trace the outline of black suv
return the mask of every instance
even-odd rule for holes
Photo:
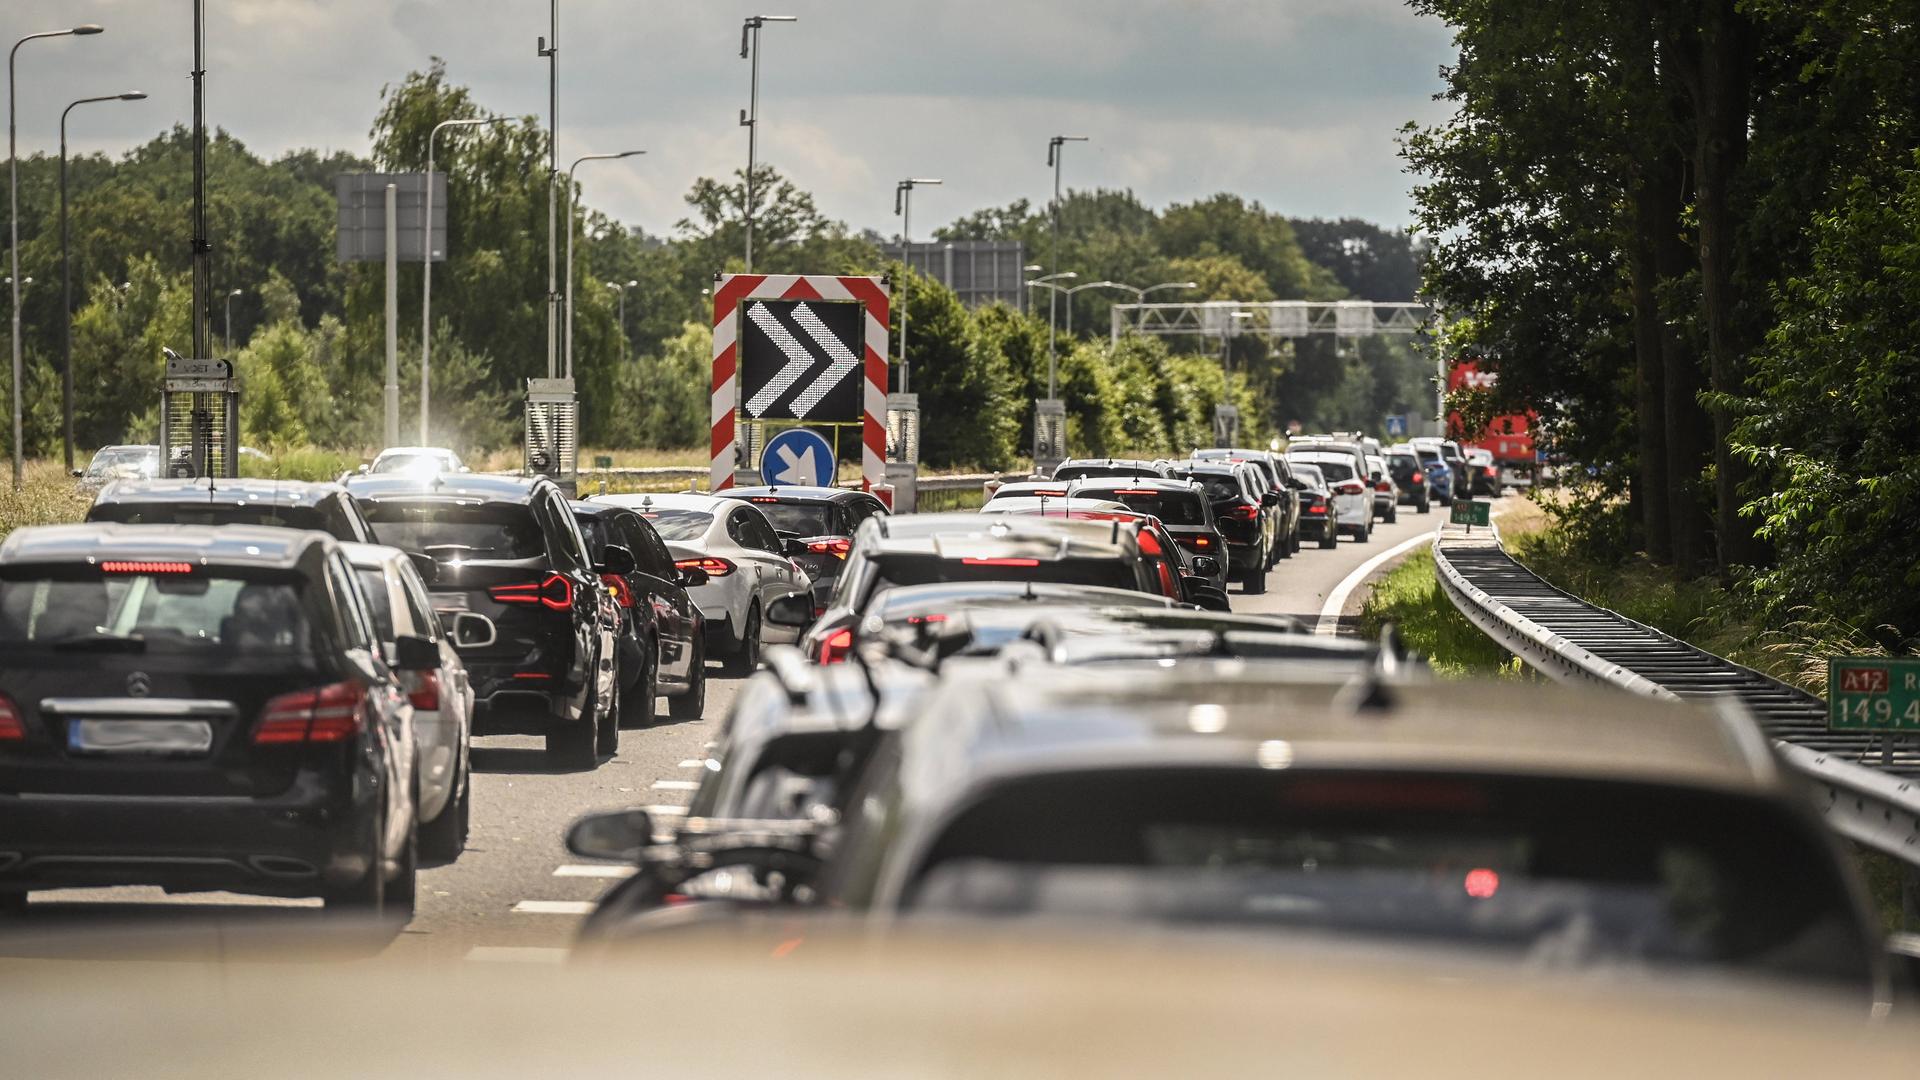
[[[590,502],[570,504],[594,562],[605,571],[602,576],[619,609],[618,662],[622,724],[637,727],[653,722],[656,696],[668,695],[670,715],[680,719],[698,718],[704,713],[705,691],[704,617],[686,590],[707,580],[706,572],[694,567],[679,567],[652,525],[631,508]],[[614,548],[624,548],[632,557],[625,559]]]
[[[330,908],[412,911],[415,874],[414,752],[408,698],[394,671],[438,668],[439,648],[424,638],[400,637],[388,666],[353,571],[334,540],[316,532],[250,527],[133,526],[100,524],[21,528],[0,544],[0,912],[23,908],[27,890],[62,887],[144,885],[325,899]]]
[[[338,484],[256,479],[202,479],[118,480],[107,485],[88,512],[85,521],[130,524],[225,525],[257,525],[320,531],[346,542],[372,543],[374,538],[367,521],[344,487]]]
[[[562,489],[544,477],[516,478],[461,474],[423,475],[389,474],[353,477],[346,486],[371,523],[379,543],[433,558],[438,569],[430,585],[436,611],[482,613],[494,622],[498,637],[491,646],[462,650],[475,695],[474,734],[544,734],[549,754],[571,767],[592,768],[598,755],[618,750],[618,683],[614,674],[619,607],[600,577],[616,567],[594,564]],[[631,560],[625,548],[611,544],[604,557],[616,559],[615,548]]]
[[[1201,486],[1211,506],[1218,528],[1226,542],[1229,573],[1241,579],[1247,594],[1264,594],[1267,574],[1280,542],[1280,497],[1263,487],[1255,489],[1255,477],[1249,473],[1258,466],[1232,462],[1197,460],[1170,463],[1174,479],[1189,480]]]
[[[833,488],[801,487],[753,487],[729,489],[718,493],[721,498],[745,499],[759,507],[784,543],[786,552],[811,578],[815,613],[823,613],[848,557],[856,530],[867,518],[888,514],[885,504],[866,492]]]

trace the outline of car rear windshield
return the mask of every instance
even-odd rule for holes
[[[1163,475],[1158,470],[1131,466],[1085,464],[1060,466],[1054,473],[1052,479],[1062,482],[1081,479],[1141,476],[1157,479]]]
[[[313,655],[312,620],[298,582],[281,577],[230,576],[193,569],[184,572],[107,574],[78,567],[38,572],[26,567],[0,578],[0,653],[8,649],[44,649],[59,652],[201,653],[230,656],[265,656],[309,658]]]
[[[1404,481],[1410,479],[1413,473],[1419,470],[1419,464],[1414,456],[1407,454],[1392,454],[1387,458],[1389,471],[1395,479]]]
[[[755,504],[770,521],[777,532],[798,537],[812,537],[834,534],[831,506],[817,503],[775,502],[763,502],[756,499]]]
[[[505,503],[476,505],[441,502],[409,502],[381,501],[373,504],[367,515],[379,543],[407,551],[424,552],[438,558],[465,558],[481,560],[523,560],[546,555],[543,535],[529,506]]]
[[[446,471],[450,468],[450,461],[438,455],[424,454],[396,454],[382,456],[374,462],[368,471],[378,474],[421,472],[428,472],[432,473]]]
[[[670,508],[644,508],[636,511],[651,524],[664,541],[687,541],[701,538],[712,525],[713,515],[704,511]]]
[[[1325,481],[1329,483],[1335,483],[1353,478],[1355,474],[1355,470],[1351,464],[1343,461],[1316,460],[1311,463],[1320,471]]]
[[[1107,499],[1120,502],[1132,510],[1157,517],[1165,524],[1171,526],[1202,526],[1208,524],[1208,505],[1200,492],[1150,490],[1122,487],[1117,488],[1095,488],[1083,487],[1075,490],[1075,494],[1084,498]]]
[[[1416,452],[1423,463],[1430,465],[1442,462],[1442,458],[1439,451],[1427,448],[1418,448]]]
[[[1861,982],[1868,977],[1870,951],[1829,853],[1804,824],[1769,801],[1645,784],[1557,779],[1233,769],[1166,769],[1043,776],[1005,784],[953,822],[929,853],[908,903],[926,909],[1245,925],[1470,944],[1532,963],[1628,970],[1659,966],[1732,966],[1765,973]]]
[[[158,469],[158,454],[156,450],[102,450],[95,455],[88,465],[87,474],[98,477],[116,469],[124,469],[151,475]]]
[[[1225,474],[1196,472],[1180,474],[1178,478],[1195,480],[1202,484],[1207,498],[1214,502],[1242,501],[1245,497],[1237,477]]]
[[[1132,564],[1116,557],[1047,559],[1012,558],[1006,559],[962,559],[925,555],[895,554],[876,558],[877,574],[874,596],[891,587],[952,582],[1005,581],[1027,581],[1099,586],[1138,591],[1140,584]]]
[[[343,535],[335,532],[336,523],[317,507],[232,506],[202,505],[167,502],[141,503],[99,503],[88,511],[87,521],[130,524],[166,524],[207,526],[250,525],[321,531]]]

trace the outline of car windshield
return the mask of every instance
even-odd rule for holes
[[[819,503],[765,502],[755,499],[754,503],[770,521],[777,532],[799,537],[809,537],[833,534],[831,506]]]
[[[1208,524],[1208,508],[1204,496],[1199,492],[1120,487],[1099,488],[1084,486],[1075,489],[1075,496],[1116,501],[1135,511],[1157,517],[1168,526],[1202,526]]]
[[[639,515],[652,524],[661,539],[669,542],[695,540],[704,536],[713,523],[713,514],[703,511],[672,508],[649,507],[638,510]]]
[[[306,658],[313,652],[310,618],[303,604],[300,585],[281,576],[254,577],[196,570],[146,574],[104,574],[80,567],[55,571],[11,570],[0,581],[0,647],[56,651],[121,651],[147,653],[203,653],[228,656],[265,655]]]
[[[156,472],[159,458],[157,450],[145,449],[111,449],[98,452],[90,462],[86,471],[90,475],[104,475],[112,471],[129,471],[151,476]]]
[[[378,568],[356,567],[355,572],[361,586],[362,592],[380,640],[384,642],[392,642],[395,637],[394,623],[385,572]]]
[[[1316,460],[1311,463],[1318,469],[1327,483],[1335,483],[1353,478],[1356,473],[1354,467],[1348,462],[1337,460]]]
[[[520,560],[539,557],[546,554],[543,535],[528,506],[516,504],[468,505],[442,501],[379,501],[371,505],[367,515],[379,543],[407,551],[424,552],[439,558],[493,560]]]
[[[1148,776],[1121,771],[1035,777],[1005,784],[952,823],[929,851],[907,903],[913,908],[973,914],[1070,916],[1302,929],[1405,940],[1431,939],[1501,952],[1527,963],[1630,970],[1658,966],[1739,966],[1760,973],[1859,980],[1871,963],[1838,877],[1805,870],[1826,865],[1816,837],[1770,805],[1711,792],[1607,782],[1265,770],[1161,769]]]
[[[252,525],[323,531],[330,531],[327,515],[316,507],[301,506],[215,505],[169,502],[138,503],[106,502],[98,504],[89,511],[87,520],[133,524],[166,524],[207,526]]]

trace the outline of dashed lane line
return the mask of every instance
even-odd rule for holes
[[[654,781],[651,785],[652,790],[679,791],[692,791],[697,790],[699,786],[698,782],[692,781],[662,779]]]
[[[521,900],[511,909],[515,913],[584,916],[592,913],[596,907],[596,903],[591,901],[535,900]]]
[[[553,877],[601,879],[624,879],[632,876],[638,871],[636,866],[608,864],[602,865],[578,864],[565,864],[557,867],[553,873]]]

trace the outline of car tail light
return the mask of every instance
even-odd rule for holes
[[[1041,561],[1036,558],[993,557],[989,558],[961,558],[962,565],[971,566],[998,567],[1015,567],[1026,568],[1039,566]]]
[[[1339,483],[1335,489],[1337,493],[1351,495],[1364,493],[1366,489],[1359,480],[1347,480]]]
[[[149,575],[158,574],[182,574],[191,573],[194,568],[191,563],[168,561],[108,561],[100,564],[101,571],[105,573],[119,573]]]
[[[1425,477],[1423,473],[1419,471],[1414,471],[1411,476],[1410,482],[1416,484],[1422,483],[1424,481]]]
[[[1034,497],[1065,497],[1068,492],[1064,489],[1038,489],[1027,493]]]
[[[736,569],[735,564],[725,559],[714,557],[697,558],[678,560],[675,564],[678,569],[700,569],[710,577],[721,577],[730,574]]]
[[[834,538],[827,540],[813,541],[808,544],[808,551],[817,554],[830,554],[843,560],[848,557],[851,547],[851,540],[846,538]]]
[[[1393,489],[1392,481],[1384,480],[1380,480],[1375,487],[1376,491],[1386,493],[1391,493]]]
[[[1311,496],[1304,508],[1302,512],[1323,514],[1326,510],[1325,501],[1324,497],[1316,494]]]
[[[1251,504],[1240,504],[1231,509],[1228,516],[1245,521],[1253,521],[1258,519],[1260,511],[1259,507]]]
[[[780,502],[779,497],[763,496],[750,497],[750,502],[766,504],[774,504]]]
[[[633,592],[624,579],[617,575],[608,574],[600,576],[602,581],[622,608],[632,608],[634,604]]]
[[[570,610],[573,604],[573,583],[563,575],[551,574],[543,582],[498,586],[488,589],[491,598],[497,602],[507,604],[540,604],[556,611]]]
[[[1117,496],[1150,496],[1160,494],[1160,492],[1150,489],[1117,489],[1112,493]]]
[[[1186,534],[1177,538],[1178,542],[1190,549],[1202,551],[1210,549],[1214,546],[1212,537],[1204,534]]]
[[[25,737],[24,722],[17,706],[8,696],[0,693],[0,742],[24,741]]]
[[[911,625],[936,624],[945,623],[948,619],[948,615],[936,613],[924,615],[912,615],[907,618],[907,622]]]
[[[415,685],[409,693],[409,701],[416,710],[431,711],[438,711],[440,707],[441,681],[439,670],[429,670],[416,673]]]
[[[254,745],[284,745],[306,743],[326,743],[344,741],[358,734],[367,690],[361,683],[348,681],[277,696],[267,701],[253,735]]]
[[[833,632],[823,641],[817,661],[822,664],[830,664],[844,662],[850,654],[852,645],[852,629],[844,627]]]

